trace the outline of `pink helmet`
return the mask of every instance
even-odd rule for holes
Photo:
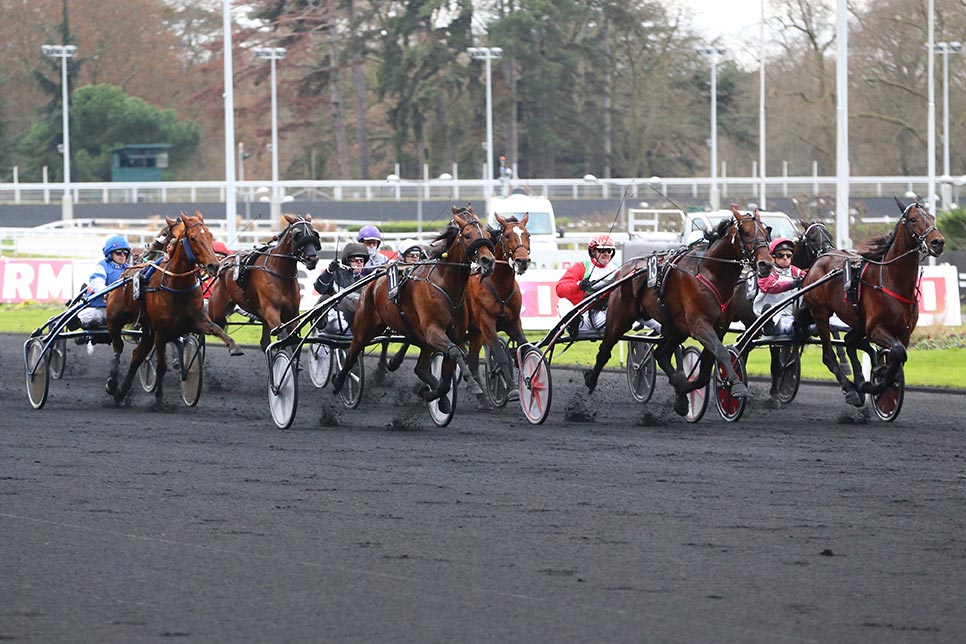
[[[787,250],[792,251],[794,250],[794,242],[786,238],[780,237],[775,239],[770,243],[769,248],[769,252],[773,254],[781,247],[787,247]]]
[[[588,252],[592,257],[595,251],[604,249],[613,251],[616,250],[615,242],[610,235],[601,233],[597,235],[590,240],[588,244]]]
[[[215,253],[223,255],[229,255],[230,252],[225,243],[217,240],[212,242],[212,248]]]

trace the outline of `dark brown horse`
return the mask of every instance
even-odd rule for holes
[[[471,208],[459,209],[454,206],[452,222],[434,240],[436,248],[430,255],[435,261],[421,263],[412,269],[394,301],[388,294],[388,281],[385,274],[363,288],[353,322],[353,336],[343,368],[333,379],[334,392],[339,392],[349,371],[364,348],[388,326],[421,349],[414,372],[423,383],[416,392],[427,401],[439,400],[441,410],[445,412],[446,399],[441,397],[449,391],[453,371],[458,363],[473,395],[481,394],[482,390],[472,376],[460,345],[464,342],[468,324],[465,295],[472,262],[476,262],[485,276],[494,271],[495,258],[490,237]],[[437,380],[431,373],[431,359],[434,352],[442,352],[444,356],[441,379]]]
[[[773,259],[768,250],[768,233],[757,214],[743,214],[733,204],[731,220],[724,219],[712,235],[713,239],[705,250],[690,249],[671,260],[663,273],[662,294],[648,284],[645,259],[631,261],[621,267],[615,276],[617,280],[636,272],[636,276],[625,281],[609,294],[605,331],[593,370],[585,374],[585,382],[591,392],[596,386],[600,372],[610,357],[613,347],[638,319],[653,318],[662,324],[662,336],[655,351],[655,357],[676,391],[675,412],[685,416],[688,407],[687,393],[708,384],[716,360],[725,367],[732,397],[744,397],[748,387],[741,382],[721,341],[731,322],[731,301],[743,264],[752,264],[758,276],[767,276],[773,268]],[[676,370],[670,361],[675,350],[689,336],[702,343],[701,365],[698,379],[692,382],[680,368]]]
[[[510,371],[507,354],[497,350],[497,333],[503,331],[516,343],[525,342],[520,313],[522,302],[522,293],[515,277],[524,273],[530,265],[530,234],[526,228],[529,212],[519,222],[514,216],[506,219],[497,214],[496,219],[500,227],[488,230],[494,242],[496,265],[491,275],[487,276],[477,273],[471,274],[467,288],[466,302],[469,314],[469,348],[468,365],[475,378],[479,379],[479,361],[481,347],[486,345],[509,375]]]
[[[894,382],[900,367],[907,359],[906,347],[918,321],[919,277],[919,263],[926,256],[939,256],[944,250],[944,238],[935,225],[935,217],[918,201],[906,205],[895,199],[902,215],[891,233],[869,241],[868,250],[860,253],[862,263],[853,271],[853,280],[859,282],[853,302],[846,291],[842,279],[830,279],[804,295],[805,305],[816,326],[823,348],[823,362],[838,381],[846,395],[846,401],[853,406],[862,406],[864,393],[878,394]],[[834,313],[852,329],[843,338],[851,360],[855,382],[849,380],[834,358],[831,342],[829,318]],[[872,382],[864,381],[856,353],[859,348],[871,352],[871,343],[890,351],[888,365],[877,367]],[[808,286],[843,266],[843,258],[835,253],[820,257],[808,272],[804,285]]]
[[[224,328],[229,314],[237,306],[257,316],[262,324],[261,346],[263,350],[271,343],[271,330],[298,315],[301,296],[298,281],[298,262],[302,262],[309,270],[315,269],[318,259],[318,251],[321,247],[319,235],[312,225],[310,216],[302,217],[283,215],[288,225],[277,237],[277,242],[266,249],[256,249],[234,256],[222,266],[211,288],[208,312],[213,322]],[[245,279],[236,278],[234,269],[238,265],[245,273]]]
[[[151,274],[139,285],[140,297],[135,297],[134,289],[140,278],[135,275],[134,280],[112,292],[107,299],[107,325],[114,351],[111,369],[106,388],[118,405],[127,394],[139,367],[154,347],[157,364],[156,408],[163,408],[163,376],[167,369],[164,346],[189,333],[214,334],[224,341],[232,355],[242,355],[236,343],[208,318],[204,311],[200,277],[201,267],[211,276],[218,269],[218,259],[212,248],[212,236],[200,212],[196,211],[193,217],[182,212],[178,220],[166,219],[172,235],[168,259],[158,263],[150,262]],[[131,364],[123,382],[118,387],[119,363],[124,344],[121,333],[123,326],[140,321],[142,335],[133,352]]]

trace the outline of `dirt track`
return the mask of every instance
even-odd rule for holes
[[[909,391],[899,420],[887,425],[845,406],[840,391],[804,385],[797,401],[780,411],[766,406],[763,383],[753,383],[749,408],[738,424],[725,424],[713,409],[695,426],[674,416],[666,383],[647,406],[631,404],[623,374],[609,374],[592,398],[583,393],[576,371],[554,370],[554,405],[546,425],[531,427],[516,406],[483,414],[462,399],[451,427],[436,429],[412,392],[411,363],[366,394],[359,411],[342,410],[328,390],[317,390],[301,375],[299,413],[292,430],[275,430],[268,413],[265,360],[256,349],[231,359],[223,347],[209,343],[204,392],[197,408],[183,408],[173,379],[166,381],[171,412],[149,412],[152,396],[138,391],[128,405],[115,409],[104,392],[109,350],[100,345],[91,356],[72,344],[65,379],[53,382],[45,409],[31,411],[24,392],[23,336],[0,335],[0,375],[6,400],[0,426],[0,543],[0,640],[50,642],[216,641],[221,642],[339,641],[500,642],[960,642],[966,640],[966,429],[964,396]]]

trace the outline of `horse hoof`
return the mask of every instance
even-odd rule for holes
[[[424,383],[417,383],[413,388],[413,392],[418,396],[428,402],[432,400],[430,389],[428,385]]]
[[[513,389],[508,392],[507,397],[507,402],[517,402],[520,400],[520,396],[519,389]]]
[[[244,351],[239,347],[236,345],[229,349],[230,356],[239,356],[244,355]]]
[[[478,410],[483,411],[492,411],[493,408],[489,401],[486,397],[481,395],[477,397],[477,406]]]
[[[592,394],[595,389],[598,381],[597,375],[592,371],[586,371],[584,375],[585,386],[588,388],[588,392]]]
[[[437,399],[437,405],[440,412],[444,414],[448,414],[452,412],[452,406],[448,397],[444,396]]]
[[[685,395],[678,395],[676,397],[673,409],[675,413],[682,417],[687,415],[689,408],[688,397]]]
[[[748,391],[748,387],[743,383],[739,382],[733,384],[730,389],[730,393],[731,397],[736,398],[743,398],[747,397]]]
[[[479,385],[475,382],[472,381],[467,383],[467,391],[470,395],[477,396],[483,395],[483,391]]]
[[[850,390],[845,393],[845,397],[847,404],[851,405],[855,407],[862,407],[864,403],[863,398],[858,391],[854,390]]]
[[[117,386],[115,381],[109,379],[106,383],[105,387],[107,394],[113,397],[116,392]]]

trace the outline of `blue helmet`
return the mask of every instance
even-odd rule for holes
[[[120,250],[126,250],[130,254],[131,247],[125,238],[120,235],[114,235],[109,237],[108,237],[104,244],[102,251],[105,258],[110,259],[113,251]]]
[[[357,241],[362,242],[369,240],[375,240],[381,243],[382,237],[378,228],[372,225],[366,225],[361,228],[357,236]]]

